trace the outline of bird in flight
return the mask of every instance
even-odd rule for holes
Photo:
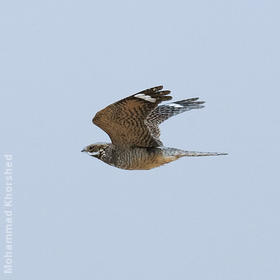
[[[163,86],[159,86],[147,89],[116,102],[99,111],[92,120],[94,124],[98,126],[108,134],[113,143],[97,143],[86,146],[82,151],[93,157],[97,158],[110,165],[119,168],[129,170],[145,170],[154,168],[186,156],[211,156],[226,155],[226,153],[186,151],[180,149],[165,147],[160,140],[160,134],[159,125],[164,121],[173,116],[186,111],[203,108],[204,102],[197,100],[200,98],[192,98],[160,105],[161,102],[171,100],[170,90],[163,90]]]

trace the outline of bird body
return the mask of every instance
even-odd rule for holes
[[[210,153],[204,152],[186,151],[174,148],[164,147],[151,147],[153,148],[134,147],[129,149],[121,148],[110,143],[104,143],[100,144],[93,144],[97,152],[91,152],[91,154],[109,165],[123,169],[130,170],[146,170],[154,168],[173,161],[185,156],[213,156],[220,155],[223,153]]]
[[[97,113],[93,119],[93,123],[100,127],[110,136],[112,143],[98,143],[89,145],[82,150],[90,155],[99,159],[108,164],[122,169],[133,170],[145,170],[154,168],[170,162],[185,156],[211,156],[224,155],[227,153],[215,153],[186,151],[174,148],[164,147],[160,139],[160,131],[158,126],[164,121],[173,116],[186,111],[203,108],[203,101],[198,101],[198,98],[192,98],[157,106],[163,101],[169,100],[173,97],[167,95],[171,92],[167,90],[162,90],[163,86],[159,86],[145,90],[121,100],[108,106]]]

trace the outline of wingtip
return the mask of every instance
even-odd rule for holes
[[[159,86],[152,87],[151,90],[154,91],[158,91],[163,89],[163,85],[159,85]]]

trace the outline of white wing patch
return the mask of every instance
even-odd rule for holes
[[[183,106],[175,103],[171,103],[169,104],[165,104],[168,106],[176,107],[177,108],[181,108],[185,106]]]
[[[137,94],[135,95],[134,96],[134,97],[142,99],[146,101],[154,103],[156,102],[156,98],[152,98],[151,96],[143,94]]]

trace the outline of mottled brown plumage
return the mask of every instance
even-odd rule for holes
[[[110,137],[113,144],[118,146],[127,147],[135,146],[140,147],[156,147],[162,145],[161,141],[154,135],[145,122],[148,116],[157,106],[160,102],[172,99],[172,96],[166,96],[171,92],[167,90],[161,92],[162,86],[158,86],[150,89],[145,90],[112,104],[97,113],[93,119],[93,123],[95,124],[105,131]],[[149,96],[155,102],[151,102],[134,96],[140,95]]]
[[[203,101],[198,101],[198,98],[193,98],[157,106],[162,102],[172,99],[169,90],[162,90],[164,86],[157,86],[132,95],[108,106],[97,113],[93,119],[93,123],[97,125],[107,133],[113,143],[99,143],[90,145],[82,150],[88,152],[88,154],[97,158],[113,166],[124,169],[150,169],[175,160],[183,156],[211,156],[221,155],[225,153],[214,153],[192,152],[171,148],[163,147],[159,138],[160,134],[158,125],[165,120],[173,116],[188,110],[203,108]]]

